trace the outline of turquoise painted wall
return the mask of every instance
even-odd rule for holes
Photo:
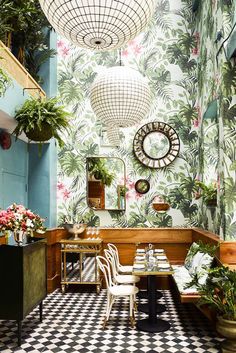
[[[14,137],[12,137],[12,147],[9,151],[0,150],[0,208],[5,208],[14,202],[21,203],[28,207],[35,212],[46,218],[46,226],[51,227],[56,227],[56,193],[57,171],[57,152],[54,140],[44,146],[41,157],[39,158],[38,145],[32,144],[28,144],[19,140],[15,141]],[[14,79],[12,84],[7,90],[4,96],[0,98],[0,110],[14,118],[16,108],[20,107],[29,96],[27,90],[23,95],[23,88]],[[57,95],[57,58],[52,58],[42,66],[40,74],[44,80],[42,87],[45,91],[48,97]],[[48,39],[50,48],[56,48],[56,34],[52,31],[48,31]],[[4,126],[3,121],[3,117],[0,112],[0,128]]]
[[[29,183],[28,202],[30,210],[36,211],[44,218],[46,218],[46,223],[45,223],[47,227],[55,227],[56,211],[56,175],[57,171],[56,166],[57,163],[55,143],[51,142],[43,145],[41,154],[39,153],[38,144],[29,144],[29,175],[28,173]]]
[[[46,218],[46,227],[55,227],[57,222],[57,208],[56,195],[57,173],[57,149],[54,140],[51,140],[49,144],[44,144],[41,157],[39,154],[38,145],[30,144],[29,149],[29,189],[28,202],[29,208],[38,212],[42,217]],[[41,68],[39,75],[40,74],[44,82],[42,87],[46,93],[47,97],[57,96],[57,57],[49,59]],[[57,40],[56,32],[48,30],[48,47],[56,50]]]
[[[5,208],[14,202],[24,204],[26,207],[28,203],[27,198],[28,170],[28,146],[25,142],[18,140],[16,141],[12,136],[12,147],[8,150],[4,150],[0,148],[0,208]]]

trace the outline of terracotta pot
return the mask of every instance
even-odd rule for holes
[[[25,133],[28,138],[33,141],[37,141],[41,142],[43,141],[47,141],[52,138],[53,134],[51,126],[47,123],[42,123],[41,130],[39,128],[35,128]]]
[[[159,212],[163,212],[167,211],[170,207],[171,206],[167,203],[154,203],[152,204],[154,209]]]
[[[236,321],[228,320],[220,316],[218,316],[218,320],[216,324],[216,328],[219,333],[225,338],[227,338],[221,344],[222,353],[236,353]]]

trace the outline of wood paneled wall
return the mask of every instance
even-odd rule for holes
[[[183,228],[104,228],[100,230],[100,235],[103,240],[104,248],[108,242],[115,243],[119,251],[120,257],[122,264],[132,264],[133,262],[135,251],[137,247],[145,247],[148,243],[152,243],[156,247],[165,249],[167,255],[171,262],[176,263],[182,263],[184,260],[187,252],[192,242],[192,230]]]
[[[37,97],[40,95],[40,97],[46,97],[46,95],[44,91],[43,90],[34,79],[27,71],[24,67],[15,57],[11,52],[4,44],[4,43],[0,41],[0,56],[4,59],[2,60],[1,61],[1,65],[18,83],[20,85],[24,88],[35,88],[35,90],[28,90],[27,93],[32,96]]]
[[[183,263],[186,256],[187,252],[193,241],[201,241],[215,245],[219,244],[218,256],[222,263],[227,264],[231,264],[231,266],[236,266],[236,242],[226,242],[222,241],[215,234],[196,228],[134,228],[102,228],[100,231],[100,236],[103,240],[103,245],[105,249],[109,242],[113,243],[118,247],[121,264],[132,264],[133,262],[135,251],[137,247],[145,247],[148,243],[152,243],[157,248],[164,248],[169,259],[174,264]],[[48,270],[47,283],[49,293],[60,287],[61,266],[60,247],[60,240],[71,236],[67,231],[61,228],[47,230],[44,236],[47,240],[47,266]],[[85,231],[80,237],[87,237]]]

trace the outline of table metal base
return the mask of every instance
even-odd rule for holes
[[[149,314],[149,305],[147,304],[138,304],[138,311]],[[157,304],[156,307],[156,313],[159,314],[164,312],[165,310],[166,312],[166,306],[163,304]]]
[[[141,331],[155,333],[159,332],[163,332],[169,330],[170,326],[170,325],[168,322],[161,319],[158,319],[154,321],[156,322],[152,322],[148,319],[143,319],[145,320],[139,320],[136,325],[137,329]]]
[[[148,291],[146,290],[142,290],[138,292],[137,297],[140,299],[148,299]],[[157,289],[156,294],[156,298],[159,299],[163,297],[163,294],[159,291]]]

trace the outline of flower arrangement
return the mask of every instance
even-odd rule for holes
[[[46,229],[43,224],[45,220],[38,215],[34,213],[30,210],[26,208],[22,205],[18,205],[14,203],[5,210],[0,211],[0,232],[13,231],[21,231],[31,234],[33,230],[39,233],[44,233]]]

